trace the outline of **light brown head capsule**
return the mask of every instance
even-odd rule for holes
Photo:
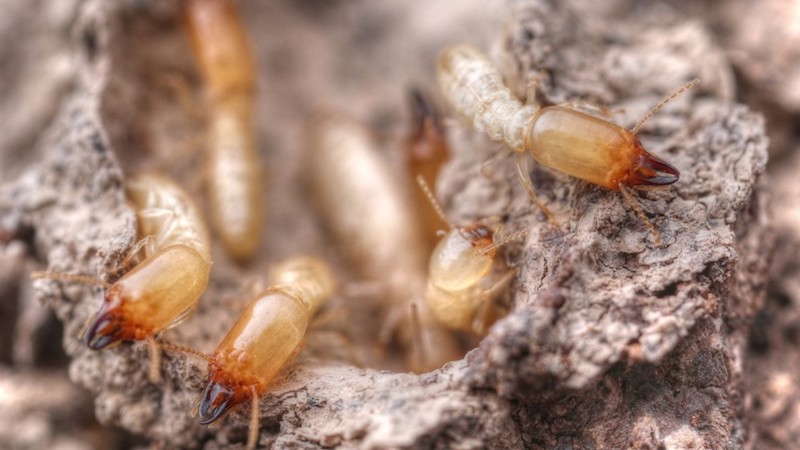
[[[435,186],[438,174],[442,166],[449,157],[450,152],[441,118],[430,99],[419,90],[415,89],[409,92],[410,105],[413,116],[412,129],[406,143],[406,160],[410,185],[415,185],[417,176],[422,176],[430,186]],[[447,228],[447,224],[441,220],[425,197],[423,192],[417,189],[413,189],[415,203],[424,226],[426,238],[430,247],[435,246],[439,239],[438,232]]]

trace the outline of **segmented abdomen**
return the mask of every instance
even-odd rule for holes
[[[442,93],[453,108],[472,122],[477,130],[486,132],[491,139],[505,142],[514,149],[522,149],[524,141],[524,132],[538,107],[534,106],[523,106],[505,85],[500,74],[490,60],[477,48],[466,45],[456,45],[446,49],[440,54],[437,71],[438,81]]]

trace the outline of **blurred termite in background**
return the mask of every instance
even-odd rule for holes
[[[247,34],[236,8],[236,2],[227,0],[186,0],[183,7],[185,28],[207,91],[207,149],[206,153],[207,187],[213,229],[229,255],[240,263],[250,259],[258,249],[261,239],[264,217],[263,194],[264,174],[255,143],[253,117],[256,88],[256,70]]]
[[[112,284],[84,275],[50,272],[34,272],[33,279],[50,279],[102,286],[106,291],[102,305],[84,331],[84,340],[91,349],[98,350],[123,340],[146,340],[150,346],[151,358],[150,378],[154,383],[159,380],[160,352],[155,335],[179,323],[191,313],[207,286],[210,272],[210,241],[206,226],[198,210],[186,192],[169,178],[155,174],[142,174],[128,179],[126,189],[127,195],[137,214],[139,240],[120,269],[133,268]]]
[[[386,329],[397,336],[406,353],[407,367],[418,373],[435,369],[448,361],[459,359],[463,354],[451,333],[438,324],[423,301],[427,248],[422,233],[422,226],[403,183],[391,169],[389,162],[378,153],[378,148],[367,128],[354,120],[339,114],[318,114],[309,124],[305,164],[310,190],[321,219],[359,277],[381,283],[382,296],[388,299]]]
[[[411,132],[406,140],[405,153],[409,184],[413,192],[413,197],[423,223],[425,237],[431,249],[435,246],[440,239],[439,232],[448,228],[448,223],[443,220],[431,204],[423,191],[415,188],[418,176],[422,176],[427,185],[435,188],[438,175],[442,166],[450,156],[450,150],[446,139],[445,130],[439,113],[430,98],[418,88],[410,89],[408,96],[410,108],[412,115],[412,125]]]
[[[301,350],[309,323],[314,314],[334,292],[337,284],[332,271],[326,262],[314,257],[301,256],[286,260],[273,268],[269,278],[269,287],[254,297],[211,355],[206,355],[187,347],[176,345],[167,345],[168,349],[188,352],[208,361],[208,377],[206,385],[196,404],[193,415],[199,413],[202,424],[210,424],[222,418],[235,406],[249,399],[251,403],[251,419],[247,448],[252,449],[256,447],[259,429],[259,400],[280,370]]]
[[[495,226],[481,222],[477,222],[462,226],[455,226],[448,223],[449,230],[442,238],[431,254],[425,300],[438,321],[450,328],[482,335],[497,320],[507,314],[508,308],[495,300],[505,292],[515,273],[513,269],[504,268],[504,272],[496,270],[496,254],[499,247],[512,240],[520,238],[526,234],[525,230],[510,234],[498,240]],[[420,175],[417,180],[421,189],[443,222],[447,220],[429,187]]]
[[[676,182],[680,176],[677,169],[644,149],[637,135],[640,128],[653,114],[678,95],[700,81],[695,79],[678,89],[649,111],[631,131],[610,122],[565,106],[541,106],[537,104],[523,105],[504,84],[501,76],[492,62],[477,48],[467,45],[456,45],[447,48],[440,54],[437,69],[438,82],[441,92],[455,110],[470,121],[475,129],[484,132],[493,140],[505,142],[517,155],[518,174],[532,199],[555,224],[552,214],[536,197],[529,176],[525,154],[529,153],[541,165],[570,175],[605,188],[620,191],[624,199],[649,228],[657,245],[661,242],[659,233],[648,219],[629,187],[663,187]],[[535,86],[529,86],[528,101],[533,102],[535,98]]]

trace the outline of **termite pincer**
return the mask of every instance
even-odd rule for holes
[[[147,340],[150,346],[152,361],[150,379],[155,382],[159,377],[159,351],[155,336],[160,332],[178,323],[192,311],[208,284],[210,269],[210,241],[204,221],[187,193],[170,179],[154,174],[142,174],[129,180],[127,184],[127,196],[137,212],[139,242],[128,258],[134,258],[143,250],[145,258],[112,285],[87,276],[47,272],[33,273],[33,279],[53,279],[98,285],[106,288],[104,302],[84,333],[84,341],[90,349],[99,350],[119,341],[130,340]]]
[[[436,319],[448,327],[458,330],[481,334],[507,311],[493,301],[506,288],[513,277],[515,270],[508,270],[499,276],[494,270],[497,248],[512,240],[525,236],[525,231],[513,233],[499,240],[495,240],[497,234],[494,226],[481,222],[477,222],[464,226],[454,226],[448,222],[449,230],[442,238],[431,254],[425,299]],[[420,176],[417,181],[443,222],[447,220],[425,181]]]
[[[270,277],[270,287],[253,299],[210,357],[205,357],[208,361],[208,380],[205,388],[198,400],[198,408],[202,424],[210,424],[224,416],[231,408],[247,399],[251,400],[251,422],[247,448],[255,448],[258,434],[258,411],[259,399],[280,369],[300,351],[311,317],[333,293],[336,287],[335,277],[327,264],[322,260],[311,257],[297,257],[286,261],[274,268]]]
[[[185,28],[209,95],[207,163],[209,199],[213,229],[220,238],[227,252],[236,260],[244,261],[250,258],[258,248],[261,238],[264,216],[262,199],[263,193],[263,172],[255,144],[253,121],[256,75],[252,54],[244,26],[236,10],[235,2],[227,0],[186,0],[184,4]]]
[[[501,76],[488,58],[477,48],[466,45],[457,45],[445,49],[440,55],[437,68],[438,83],[444,96],[455,110],[472,121],[475,128],[486,133],[491,139],[504,142],[517,153],[519,174],[530,195],[547,215],[551,216],[547,209],[536,199],[526,168],[524,153],[529,152],[538,163],[608,189],[620,190],[626,201],[633,202],[628,186],[665,186],[677,181],[680,173],[676,168],[645,150],[637,136],[638,130],[648,118],[670,100],[699,81],[693,80],[677,90],[654,108],[630,131],[615,124],[564,106],[523,105],[503,83]],[[658,243],[658,235],[637,204],[632,203],[638,215],[647,223]]]
[[[449,157],[450,151],[445,134],[445,129],[440,116],[430,99],[419,90],[415,89],[410,92],[409,98],[413,119],[412,130],[406,141],[405,150],[407,168],[411,185],[415,183],[418,176],[422,176],[429,186],[434,186],[440,169]],[[443,222],[441,218],[432,207],[422,191],[414,189],[414,197],[425,228],[425,234],[431,248],[439,241],[438,233],[447,226],[447,222]]]
[[[424,303],[414,303],[415,298],[421,300],[424,291],[426,247],[419,221],[409,200],[407,192],[387,161],[381,157],[368,129],[356,121],[341,115],[321,113],[310,122],[308,137],[309,141],[306,160],[310,189],[321,218],[329,230],[337,245],[341,247],[358,274],[368,280],[381,282],[390,304],[387,330],[398,331],[399,342],[407,349],[407,364],[413,372],[428,372],[462,356],[454,337],[437,323]]]

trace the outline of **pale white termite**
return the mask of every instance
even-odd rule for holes
[[[209,98],[208,117],[207,173],[208,189],[212,225],[228,254],[238,261],[246,261],[255,253],[261,241],[264,216],[263,195],[264,176],[254,137],[253,117],[256,89],[256,70],[245,27],[238,14],[235,2],[226,0],[185,0],[184,5],[184,22],[194,55],[204,79]]]
[[[428,270],[428,279],[425,297],[427,303],[437,320],[449,327],[457,330],[470,332],[480,335],[495,321],[507,313],[507,309],[496,303],[494,299],[504,291],[516,271],[507,269],[504,274],[495,270],[497,248],[512,240],[525,236],[525,231],[513,233],[500,239],[496,239],[496,228],[485,222],[477,222],[462,226],[453,226],[447,219],[424,179],[420,176],[417,181],[436,212],[448,225],[449,231],[445,233],[431,254]]]
[[[423,297],[425,275],[426,243],[423,236],[421,224],[410,201],[406,187],[391,169],[388,161],[381,157],[368,129],[361,124],[342,115],[332,114],[320,114],[311,121],[308,132],[308,145],[305,163],[311,191],[322,219],[338,246],[342,248],[360,277],[381,282],[394,312],[402,317],[398,322],[401,340],[407,351],[408,366],[415,372],[424,372],[440,367],[443,363],[462,357],[460,350],[451,333],[439,325],[423,302],[414,303],[418,320],[413,320],[412,302]]]

